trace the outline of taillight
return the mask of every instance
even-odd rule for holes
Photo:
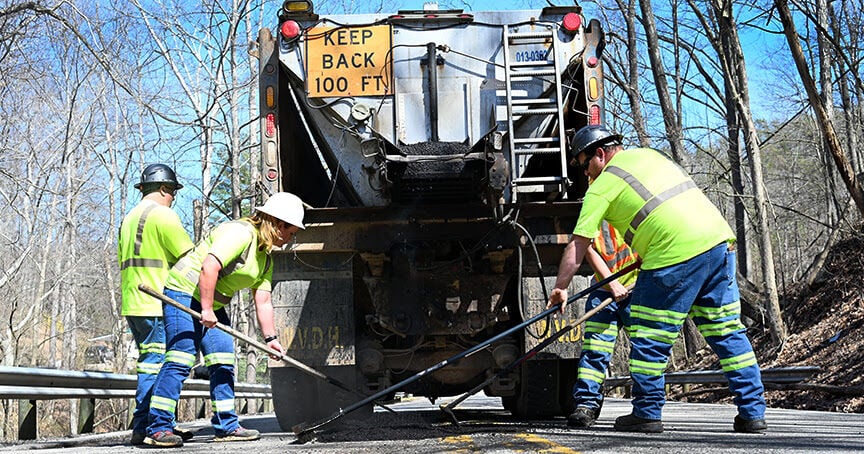
[[[265,118],[265,132],[266,136],[271,138],[275,136],[276,130],[276,118],[274,113],[268,113]]]
[[[566,14],[562,20],[561,26],[567,33],[571,34],[575,34],[581,28],[581,24],[582,20],[580,15],[571,12]]]
[[[275,169],[271,169],[267,172],[266,176],[269,181],[275,181],[278,175],[277,171]]]
[[[589,67],[593,68],[597,66],[599,61],[597,57],[596,56],[592,56],[588,58],[587,63],[588,67]]]
[[[298,23],[292,20],[287,20],[281,24],[280,28],[280,32],[282,36],[286,41],[290,41],[296,39],[300,34],[300,28]]]
[[[590,106],[589,113],[589,125],[598,125],[601,123],[600,114],[600,108],[597,104]]]

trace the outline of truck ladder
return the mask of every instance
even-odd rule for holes
[[[547,199],[553,199],[565,191],[569,183],[566,172],[567,166],[567,157],[562,101],[561,72],[557,58],[555,30],[524,32],[512,31],[508,25],[504,25],[503,36],[508,137],[511,157],[511,188],[513,201],[517,201],[520,193],[545,193]],[[554,155],[561,161],[556,174],[523,176],[530,158],[539,155]],[[511,49],[525,48],[536,49],[538,43],[549,43],[547,58],[534,61],[511,62]],[[536,83],[536,78],[546,79],[554,84],[553,90],[544,90],[549,96],[534,97],[529,91],[513,89],[521,84]],[[520,124],[528,123],[529,115],[538,119],[533,124],[542,124],[540,128],[532,127],[519,128]],[[542,136],[535,131],[554,131]]]

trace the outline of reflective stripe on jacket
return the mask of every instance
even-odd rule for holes
[[[586,193],[574,234],[593,239],[603,219],[624,235],[625,240],[641,259],[641,269],[655,269],[683,262],[725,241],[734,241],[734,235],[727,221],[709,199],[699,189],[683,169],[657,151],[649,149],[630,149],[617,151]]]
[[[593,247],[603,259],[609,269],[613,274],[638,260],[638,256],[621,237],[619,233],[607,222],[603,220],[600,231],[593,241]],[[625,286],[635,283],[637,271],[635,270],[617,279],[620,283]],[[597,281],[602,280],[602,276],[595,273],[595,278]]]
[[[118,260],[121,272],[121,286],[122,298],[121,315],[126,316],[162,316],[162,306],[160,301],[139,291],[138,284],[144,284],[161,291],[164,286],[170,267],[174,265],[183,254],[192,249],[193,244],[175,212],[170,208],[145,199],[133,208],[122,221],[118,243]]]

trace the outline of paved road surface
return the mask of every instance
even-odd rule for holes
[[[395,453],[403,454],[451,452],[516,453],[721,453],[864,452],[864,415],[769,409],[767,416],[770,430],[765,434],[737,434],[732,431],[732,421],[736,412],[734,407],[723,405],[668,403],[664,411],[665,432],[661,434],[635,434],[616,432],[611,428],[616,417],[630,412],[629,401],[608,399],[597,424],[589,430],[568,430],[564,418],[538,421],[519,421],[503,410],[498,399],[476,396],[462,403],[455,413],[461,424],[457,426],[425,399],[415,399],[392,405],[399,414],[390,414],[379,409],[372,415],[362,420],[343,421],[316,434],[316,438],[307,443],[300,444],[292,432],[282,432],[272,414],[242,418],[244,426],[262,431],[262,439],[254,442],[218,443],[212,441],[213,433],[205,420],[183,426],[199,429],[197,436],[180,449],[158,449],[133,447],[125,444],[130,432],[84,436],[28,444],[2,445],[0,451],[37,450],[41,452],[80,454],[170,452],[217,453]]]

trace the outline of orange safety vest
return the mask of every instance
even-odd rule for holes
[[[610,225],[604,220],[602,222],[599,234],[594,238],[593,245],[595,249],[603,259],[610,271],[614,273],[639,260],[638,256],[623,239],[619,233]],[[637,269],[619,278],[618,281],[624,286],[634,283],[636,279]],[[598,281],[603,278],[595,273],[595,277]]]

